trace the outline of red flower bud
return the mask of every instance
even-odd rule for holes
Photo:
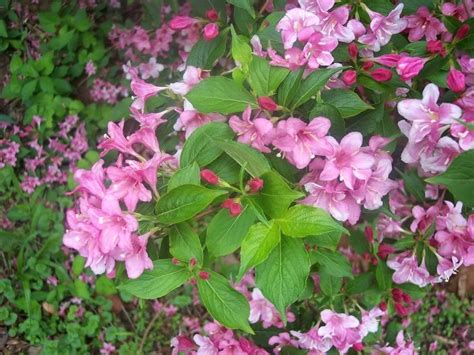
[[[431,54],[438,54],[443,57],[446,55],[446,49],[445,49],[442,41],[438,40],[430,40],[432,41],[428,41],[426,47],[427,52]]]
[[[448,74],[447,79],[447,84],[450,89],[454,92],[458,93],[464,91],[466,87],[465,82],[465,75],[460,71],[454,68],[451,68]]]
[[[402,296],[404,302],[408,304],[412,303],[412,299],[411,299],[410,295],[406,294],[408,293],[403,293]]]
[[[269,111],[276,111],[278,108],[278,106],[271,97],[259,97],[257,100],[259,105],[261,109]]]
[[[204,271],[200,271],[198,275],[200,279],[201,278],[203,280],[208,280],[210,276],[210,274],[209,273]]]
[[[467,24],[463,24],[458,30],[456,33],[455,38],[455,39],[460,40],[464,39],[469,33],[470,31],[470,26]]]
[[[379,262],[377,258],[378,257],[372,256],[371,259],[371,264],[374,265],[378,265],[378,261]]]
[[[353,349],[356,351],[362,351],[364,348],[364,344],[362,343],[357,343],[353,344]]]
[[[207,11],[206,12],[206,16],[210,21],[214,22],[218,20],[218,12],[214,8]]]
[[[405,307],[400,303],[395,303],[395,310],[398,315],[402,317],[406,317],[408,315],[408,311],[406,307]]]
[[[373,79],[379,82],[383,82],[388,81],[392,79],[392,71],[386,68],[376,68],[378,69],[374,69],[370,74]]]
[[[383,302],[380,302],[378,306],[381,310],[385,312],[387,310],[387,306],[386,302],[382,301]]]
[[[380,244],[378,250],[377,255],[382,259],[386,259],[388,256],[390,254],[394,252],[395,252],[395,248],[392,247],[392,246],[385,244]]]
[[[349,86],[353,85],[356,81],[357,76],[357,72],[354,70],[346,70],[342,75],[342,80],[345,84]]]
[[[234,201],[235,200],[228,198],[230,199],[225,200],[221,205],[222,208],[224,208],[228,209],[231,216],[234,217],[238,216],[241,212],[242,210],[242,206],[240,205],[241,204]]]
[[[219,181],[219,177],[211,170],[207,169],[203,169],[200,173],[200,176],[202,180],[211,185],[217,185]]]
[[[217,24],[213,23],[209,23],[204,27],[203,34],[205,40],[210,41],[219,35],[219,28]]]
[[[366,226],[364,229],[364,234],[366,238],[369,243],[373,243],[374,239],[374,235],[373,230],[371,226]]]
[[[430,246],[431,246],[435,248],[439,247],[440,244],[436,239],[432,238],[429,241]]]
[[[374,65],[375,64],[371,61],[368,61],[364,63],[362,67],[363,69],[363,70],[367,71],[373,67]]]
[[[258,178],[254,178],[250,180],[249,180],[247,184],[249,189],[252,193],[256,193],[262,189],[264,185],[264,181],[262,179]]]
[[[195,258],[191,258],[189,262],[189,264],[192,268],[193,267],[195,266],[197,262]]]
[[[402,302],[403,300],[403,294],[404,294],[402,290],[398,288],[395,288],[391,290],[392,298],[393,298],[395,302]]]
[[[349,55],[352,59],[356,59],[358,55],[358,48],[356,43],[353,42],[348,45],[348,51]]]
[[[175,16],[169,23],[169,27],[174,30],[179,30],[187,28],[198,22],[199,21],[195,19],[188,16]]]
[[[171,260],[174,265],[179,265],[180,261],[176,258],[172,258],[172,260]]]

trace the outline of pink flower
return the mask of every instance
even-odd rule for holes
[[[144,235],[140,236],[133,234],[130,239],[131,245],[130,244],[131,249],[125,257],[125,265],[128,277],[132,279],[137,278],[142,274],[145,269],[153,269],[153,262],[148,256],[146,249],[149,234]]]
[[[386,261],[388,266],[395,271],[392,277],[393,282],[398,284],[402,284],[408,282],[412,283],[420,287],[424,287],[430,283],[431,283],[431,278],[429,273],[424,265],[424,260],[421,266],[418,266],[418,262],[415,256],[409,255],[410,251],[408,251]]]
[[[249,145],[262,152],[269,153],[270,149],[266,145],[270,144],[273,136],[273,124],[267,118],[255,118],[251,121],[251,114],[252,110],[249,105],[246,110],[245,110],[241,119],[237,116],[232,116],[229,120],[229,126],[238,134],[238,141]]]
[[[341,139],[340,145],[333,137],[326,138],[329,145],[328,149],[323,153],[327,159],[322,172],[319,178],[324,181],[329,181],[339,178],[350,190],[354,189],[356,179],[367,180],[371,174],[371,168],[375,161],[372,156],[360,150],[363,138],[359,132],[351,132]]]
[[[215,23],[209,23],[204,27],[203,34],[205,40],[209,41],[213,39],[219,35],[219,28],[217,24]]]
[[[179,130],[185,130],[185,138],[189,137],[197,128],[207,123],[215,121],[224,121],[225,117],[217,113],[203,114],[197,112],[189,101],[184,100],[184,106],[173,128],[178,131]]]
[[[193,338],[194,342],[198,345],[197,355],[217,355],[219,354],[219,350],[213,342],[207,337],[196,334]]]
[[[142,80],[146,80],[150,78],[158,78],[160,72],[164,70],[164,66],[161,64],[156,62],[156,58],[155,57],[151,57],[148,61],[147,63],[142,63],[139,65],[139,69],[141,73]]]
[[[409,355],[416,354],[415,346],[414,345],[412,341],[405,341],[404,337],[403,330],[400,330],[397,335],[396,340],[396,347],[389,346],[387,345],[383,347],[379,347],[376,349],[384,354],[395,355]]]
[[[172,351],[171,355],[180,355],[178,354],[183,353],[187,354],[190,351],[194,349],[195,347],[194,343],[188,338],[186,336],[180,335],[176,335],[178,336],[172,338],[170,343],[172,350]]]
[[[316,352],[316,354],[322,354],[328,352],[332,346],[332,341],[330,337],[323,337],[318,334],[319,330],[317,326],[309,330],[308,332],[304,333],[296,331],[291,331],[292,335],[297,338],[296,342],[298,347],[305,349]]]
[[[447,84],[450,89],[454,92],[458,93],[464,91],[466,87],[465,80],[465,75],[460,71],[454,68],[451,68],[448,74],[447,79]]]
[[[320,26],[320,30],[325,36],[332,37],[341,42],[348,43],[352,42],[355,38],[354,32],[350,28],[343,26],[347,23],[349,16],[350,10],[350,6],[339,6],[325,16],[322,26]],[[331,1],[333,4],[335,3]]]
[[[330,52],[331,52],[336,48],[338,43],[337,40],[331,37],[324,36],[321,32],[314,32],[309,38],[303,50],[304,55],[307,59],[307,64],[310,69],[316,69],[322,66],[327,66],[333,63],[334,59]]]
[[[179,30],[191,27],[193,25],[199,22],[197,19],[192,18],[188,16],[175,16],[169,23],[169,27],[174,30]]]
[[[389,42],[392,35],[402,32],[407,27],[407,20],[404,18],[400,18],[401,13],[404,5],[402,4],[397,5],[386,17],[369,9],[363,3],[362,5],[370,17],[371,20],[370,27],[371,32],[359,37],[359,42],[367,45],[368,48],[376,52],[380,50],[381,46],[385,46]]]
[[[320,24],[320,20],[316,15],[300,8],[293,8],[285,13],[285,15],[276,26],[276,30],[282,33],[281,34],[285,49],[290,49],[297,40],[301,42],[305,43],[315,31],[315,26]]]
[[[269,56],[271,60],[270,64],[272,65],[284,67],[291,69],[289,70],[294,70],[306,64],[307,60],[307,56],[305,54],[300,48],[294,47],[289,49],[285,51],[284,58],[279,55],[270,46],[267,50]]]
[[[342,80],[345,84],[349,86],[353,85],[356,81],[357,77],[357,72],[354,70],[346,70],[343,74],[342,76]]]
[[[442,257],[438,255],[437,256],[438,262],[437,269],[438,277],[438,281],[441,282],[443,281],[448,282],[451,277],[451,276],[456,274],[458,268],[463,264],[463,260],[458,260],[458,258],[454,256],[453,256],[451,260]]]
[[[417,206],[413,207],[412,212],[414,219],[410,226],[410,230],[414,233],[418,230],[421,234],[422,233],[426,232],[429,228],[435,221],[435,220],[439,214],[439,209],[436,205],[432,206],[425,211],[422,206]]]
[[[384,68],[378,68],[370,72],[370,76],[375,80],[379,82],[383,82],[388,81],[392,79],[392,71],[388,69]]]
[[[106,155],[109,151],[113,150],[117,150],[122,153],[130,154],[136,156],[138,155],[133,149],[131,144],[127,138],[126,139],[123,132],[124,126],[124,122],[123,120],[118,124],[111,122],[108,123],[108,135],[106,135],[104,140],[98,146],[102,149],[101,156]]]
[[[103,167],[104,161],[101,159],[92,166],[91,170],[77,169],[74,175],[74,180],[80,185],[74,191],[82,191],[100,198],[104,197],[106,193],[106,188],[104,184],[105,175]]]
[[[163,112],[153,113],[143,113],[140,111],[132,107],[131,110],[133,118],[141,124],[141,127],[145,127],[154,130],[160,125],[167,121],[163,118],[167,113],[171,112],[169,110],[161,111]]]
[[[340,313],[336,313],[330,310],[323,310],[321,313],[321,319],[326,325],[319,328],[318,335],[322,337],[331,339],[334,346],[335,347],[342,352],[346,352],[352,345],[360,341],[361,337],[357,328],[360,323],[358,319],[353,316]]]
[[[261,320],[263,328],[275,327],[282,328],[284,327],[283,323],[277,311],[273,305],[266,299],[258,288],[254,288],[251,295],[251,299],[249,300],[250,308],[249,323],[256,323]],[[295,320],[294,315],[290,312],[288,312],[288,321],[291,322]]]
[[[205,76],[207,72],[203,71],[202,69],[191,66],[187,66],[185,71],[183,75],[183,81],[181,82],[173,83],[169,85],[170,90],[179,95],[183,96],[187,94],[192,88],[202,80]]]
[[[362,311],[361,323],[359,329],[361,337],[363,338],[370,333],[374,333],[377,332],[379,323],[377,318],[382,316],[386,313],[377,307],[376,307],[368,311]]]
[[[326,136],[331,124],[327,118],[321,117],[316,117],[307,124],[299,119],[295,118],[290,118],[278,123],[273,141],[274,146],[282,151],[285,157],[294,165],[299,169],[305,168],[316,154],[321,154],[322,149],[327,147]]]
[[[409,29],[409,33],[408,38],[410,42],[415,42],[420,40],[425,36],[427,41],[433,40],[437,40],[437,35],[447,30],[446,29],[441,21],[439,20],[431,14],[427,7],[422,6],[418,8],[415,14],[407,16],[406,18],[408,22],[407,29]]]
[[[132,91],[136,96],[136,100],[132,103],[132,107],[133,107],[139,110],[143,110],[146,102],[149,98],[154,96],[161,91],[165,90],[167,87],[159,87],[152,84],[147,83],[141,79],[134,75],[133,74],[130,86]]]
[[[459,139],[459,146],[462,150],[466,151],[474,148],[474,130],[470,129],[464,124],[457,122],[453,122],[450,128],[450,132],[452,136]],[[463,117],[466,124],[474,124],[474,115],[470,114],[469,115],[465,114]]]
[[[152,193],[143,185],[143,177],[140,173],[129,166],[123,167],[116,167],[112,166],[107,168],[107,174],[112,183],[109,188],[108,193],[110,193],[119,199],[123,199],[128,210],[131,212],[135,210],[138,201],[142,201],[147,202],[152,200]]]
[[[423,170],[426,172],[435,174],[443,172],[446,170],[454,159],[456,157],[460,154],[460,149],[457,143],[451,138],[447,136],[443,136],[432,149],[425,149],[420,152],[420,164]]]
[[[423,68],[425,63],[426,63],[427,59],[422,58],[418,57],[402,56],[398,62],[396,69],[402,80],[406,81],[411,79],[417,76]]]

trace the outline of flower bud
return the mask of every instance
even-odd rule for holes
[[[276,111],[278,108],[278,106],[271,97],[259,97],[257,100],[259,105],[261,109],[269,111]]]
[[[431,54],[438,54],[444,57],[446,51],[444,47],[443,42],[439,40],[430,40],[432,41],[428,41],[426,47],[427,52]]]
[[[392,71],[386,68],[378,68],[374,70],[370,73],[370,74],[373,79],[379,82],[383,82],[388,81],[392,79]]]
[[[426,61],[425,58],[404,56],[398,61],[397,66],[397,72],[400,76],[402,80],[406,81],[411,79],[417,76],[423,68]]]
[[[219,35],[219,28],[217,24],[213,23],[208,23],[204,28],[203,35],[205,40],[209,41],[213,39]]]
[[[435,247],[433,248],[438,248],[440,244],[436,239],[432,238],[429,241],[430,246]]]
[[[348,45],[348,51],[349,55],[352,59],[356,59],[358,55],[358,47],[356,43],[353,42]]]
[[[406,317],[408,315],[408,311],[406,307],[405,307],[400,303],[395,303],[394,307],[397,314],[402,317]]]
[[[364,344],[360,342],[358,343],[353,344],[353,349],[356,351],[362,351],[364,348]]]
[[[403,292],[402,290],[398,288],[393,288],[391,292],[393,300],[396,302],[402,302],[403,300]]]
[[[224,208],[228,209],[230,214],[232,217],[236,217],[240,214],[242,210],[242,205],[241,207],[240,203],[236,202],[232,199],[228,198],[230,199],[225,200],[221,205],[222,208]]]
[[[402,55],[393,53],[394,54],[386,54],[375,58],[371,58],[373,62],[390,67],[395,67],[400,59],[402,58]]]
[[[410,295],[406,294],[408,293],[403,293],[402,296],[404,302],[408,304],[412,303],[412,299],[411,299]]]
[[[210,276],[210,274],[209,273],[204,271],[200,271],[198,275],[200,279],[204,280],[208,280]]]
[[[383,302],[380,302],[378,306],[380,309],[381,310],[385,312],[387,310],[387,306],[386,302],[382,301]]]
[[[458,30],[456,33],[455,38],[455,39],[460,40],[464,39],[469,33],[470,31],[470,26],[467,24],[463,24]]]
[[[373,243],[374,239],[374,235],[373,228],[370,226],[366,226],[364,229],[364,234],[366,238],[369,243]]]
[[[370,261],[372,265],[376,266],[377,264],[378,266],[379,260],[376,258],[378,257],[372,256]]]
[[[189,264],[192,268],[193,267],[195,266],[197,262],[195,258],[191,258],[189,262]]]
[[[179,30],[187,28],[198,22],[198,20],[188,16],[175,16],[169,23],[169,27],[174,30]]]
[[[382,259],[386,259],[388,256],[390,254],[394,252],[395,252],[395,248],[392,247],[392,246],[385,244],[380,244],[378,250],[377,255]]]
[[[200,173],[200,176],[202,180],[211,185],[217,185],[219,181],[219,177],[211,170],[207,169],[203,169]]]
[[[454,68],[451,68],[448,74],[447,79],[447,84],[450,89],[454,92],[459,93],[464,91],[466,87],[465,82],[465,75],[460,71]]]
[[[354,84],[356,82],[357,74],[355,70],[347,70],[343,73],[342,78],[342,80],[346,85],[350,86]]]
[[[210,21],[215,22],[218,20],[218,12],[214,8],[207,11],[206,12],[206,16]]]
[[[179,265],[180,263],[180,261],[176,258],[172,258],[172,260],[171,260],[174,265]]]
[[[258,178],[254,178],[250,180],[249,180],[247,184],[249,189],[252,193],[256,193],[262,189],[264,185],[264,181],[262,179]]]
[[[362,67],[363,70],[366,71],[370,70],[374,65],[374,62],[370,61],[367,61],[366,63],[365,61]]]

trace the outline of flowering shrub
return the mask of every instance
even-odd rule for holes
[[[152,300],[155,313],[138,346],[134,342],[119,351],[143,352],[150,329],[162,314],[172,318],[178,310],[165,302],[192,295],[186,303],[208,312],[182,317],[168,352],[190,354],[344,353],[413,354],[420,348],[409,322],[431,285],[438,287],[462,269],[474,264],[473,125],[472,3],[378,0],[359,2],[324,0],[275,1],[215,0],[206,2],[144,2],[144,10],[137,19],[122,2],[79,1],[79,7],[58,7],[58,1],[37,17],[42,31],[28,39],[32,57],[13,54],[2,95],[10,110],[1,124],[0,163],[9,185],[16,185],[14,167],[23,166],[21,190],[35,198],[46,184],[65,184],[70,172],[69,186],[75,202],[67,212],[63,242],[67,253],[77,252],[72,294],[88,300],[89,277],[78,278],[84,266],[98,276],[101,295]],[[10,230],[33,215],[31,207],[15,207],[9,202],[1,225]],[[82,317],[86,311],[75,298],[59,303],[59,314]],[[109,12],[119,15],[118,8],[128,21],[106,21],[100,28],[100,41],[86,34]],[[17,33],[0,24],[3,51],[16,46]],[[62,95],[73,95],[73,86],[87,84],[88,106]],[[125,340],[108,332],[100,335],[103,355],[117,350],[110,342]],[[19,102],[26,105],[21,129],[10,114]],[[104,126],[108,133],[97,144],[100,156],[92,150],[81,159]],[[146,316],[141,311],[134,316],[143,329]],[[80,339],[91,337],[98,328],[93,326]],[[113,51],[109,53],[101,42],[107,37]],[[16,320],[8,313],[2,315],[11,325]],[[26,270],[21,253],[20,278]],[[101,321],[89,314],[87,324]],[[29,12],[20,6],[17,13]]]

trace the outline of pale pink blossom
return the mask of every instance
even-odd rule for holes
[[[293,335],[297,339],[296,343],[300,348],[309,350],[316,353],[316,354],[325,353],[331,349],[332,345],[332,341],[330,337],[324,337],[319,334],[319,327],[313,327],[309,331],[305,333],[297,331],[290,331],[291,335]]]
[[[187,66],[185,71],[183,75],[183,79],[181,82],[171,83],[169,86],[170,90],[179,95],[183,96],[187,94],[190,90],[204,78],[207,76],[207,72],[203,71],[202,69],[191,66]]]
[[[146,80],[150,78],[158,78],[161,71],[163,71],[165,67],[161,64],[157,62],[155,57],[151,57],[146,63],[142,63],[139,65],[139,69],[141,73],[141,79]]]
[[[189,137],[194,130],[203,125],[211,122],[216,121],[220,122],[225,121],[225,117],[221,115],[216,113],[202,114],[195,110],[191,103],[185,99],[183,108],[174,126],[175,131],[184,130],[185,132],[185,138]]]
[[[314,32],[309,38],[306,44],[303,49],[303,54],[307,59],[307,64],[310,69],[316,69],[322,66],[328,66],[333,63],[334,59],[331,53],[337,46],[338,43],[336,39],[331,37],[325,36],[319,32]]]
[[[429,272],[427,271],[423,261],[421,266],[418,265],[418,261],[414,255],[409,255],[410,251],[395,256],[387,261],[388,266],[395,271],[392,277],[393,282],[397,284],[402,284],[408,282],[412,283],[420,287],[424,287],[431,283],[431,278]]]
[[[360,324],[359,320],[353,316],[342,313],[336,313],[330,310],[323,310],[321,313],[321,319],[326,325],[319,328],[318,335],[322,337],[331,339],[334,347],[342,352],[346,352],[352,345],[359,342],[361,338],[358,328]]]
[[[305,43],[315,31],[315,26],[319,25],[320,19],[314,14],[299,8],[293,8],[285,13],[285,15],[276,26],[277,31],[281,32],[281,34],[285,49],[289,49],[293,47],[294,43],[298,41]]]

